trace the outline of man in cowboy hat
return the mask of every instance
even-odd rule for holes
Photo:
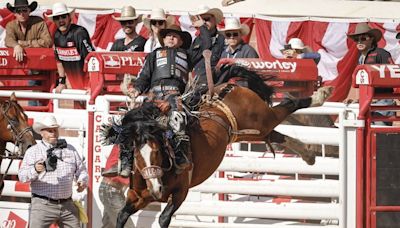
[[[210,8],[204,5],[199,6],[199,7],[191,18],[193,26],[199,29],[199,35],[195,39],[192,44],[189,50],[189,55],[191,56],[191,60],[194,65],[194,70],[196,77],[198,85],[206,87],[207,83],[205,66],[205,62],[202,54],[204,50],[208,49],[212,51],[211,62],[211,66],[214,71],[217,64],[224,49],[224,44],[225,38],[218,33],[216,25],[221,22],[223,18],[223,14],[221,10],[217,8]]]
[[[14,15],[16,19],[9,22],[6,26],[5,46],[13,49],[13,57],[20,62],[24,60],[24,48],[49,48],[53,45],[53,41],[46,24],[41,17],[35,16],[30,16],[30,13],[36,9],[38,5],[36,0],[29,4],[27,0],[15,0],[13,7],[10,3],[7,3],[7,7]],[[31,86],[36,86],[41,85],[41,81],[29,80],[28,83]],[[30,106],[36,106],[40,105],[40,102],[36,100],[27,101]],[[40,74],[40,71],[29,71],[29,74]]]
[[[135,9],[131,6],[122,6],[121,13],[120,17],[116,17],[113,15],[112,17],[120,23],[125,34],[125,38],[117,39],[113,44],[110,51],[143,51],[146,40],[145,38],[137,34],[136,30],[136,26],[140,21],[140,15],[137,15]]]
[[[287,45],[284,45],[284,49],[281,50],[282,53],[284,58],[290,58],[309,59],[313,59],[316,64],[318,64],[320,60],[321,56],[318,52],[314,52],[310,47],[304,45],[303,41],[299,38],[291,38],[288,43]]]
[[[14,6],[7,2],[7,8],[13,13],[16,18],[8,23],[6,27],[5,47],[9,47],[14,49],[13,56],[18,62],[23,61],[23,49],[29,47],[41,47],[48,48],[52,46],[53,44],[52,38],[49,32],[46,24],[41,17],[33,16],[28,15],[35,10],[39,4],[35,1],[29,4],[27,0],[14,0]]]
[[[135,98],[141,94],[149,91],[155,94],[157,100],[167,100],[171,108],[168,112],[169,120],[169,126],[174,134],[171,143],[176,154],[175,163],[178,173],[182,170],[188,168],[190,165],[187,155],[189,152],[189,136],[185,133],[186,123],[186,115],[178,101],[180,95],[184,92],[186,84],[188,80],[189,73],[192,68],[186,49],[190,47],[192,39],[191,35],[187,32],[182,31],[180,27],[174,24],[160,31],[159,39],[162,47],[155,50],[147,56],[143,67],[140,72],[135,83],[135,87],[130,90],[130,96]],[[126,177],[130,175],[133,157],[131,151],[127,151],[121,150],[120,156],[122,169],[120,175]],[[102,176],[112,176],[111,171],[105,171]]]
[[[88,87],[89,79],[88,75],[83,71],[84,61],[89,52],[94,51],[88,31],[83,27],[72,23],[72,14],[74,10],[69,8],[63,3],[54,3],[52,7],[52,14],[46,16],[54,21],[57,27],[54,38],[55,53],[59,77],[56,82],[57,85],[56,92],[60,92],[66,88],[66,80],[67,78],[73,89],[84,89]]]
[[[381,31],[377,29],[373,29],[366,23],[358,23],[354,32],[346,35],[354,41],[359,52],[358,60],[358,64],[394,64],[393,60],[390,53],[384,49],[378,47],[378,43],[382,37]],[[395,104],[394,100],[390,99],[383,99],[374,102],[374,104],[383,105],[393,105]],[[393,116],[396,114],[392,111],[377,111],[372,113],[373,115],[380,116]],[[392,93],[394,89],[390,88],[375,88],[375,92],[382,93]],[[381,122],[379,121],[374,124],[385,125],[392,125],[392,122]],[[348,94],[354,94],[355,89],[350,89],[354,91]]]
[[[54,116],[49,115],[33,123],[33,130],[42,136],[42,141],[31,147],[27,150],[18,173],[19,181],[24,182],[30,182],[32,195],[29,225],[29,227],[48,227],[56,221],[60,227],[80,227],[78,211],[71,198],[72,194],[73,181],[75,180],[77,184],[77,191],[81,192],[86,188],[88,180],[88,175],[86,167],[81,157],[74,147],[59,139],[59,124]]]
[[[235,18],[225,18],[225,28],[221,29],[220,30],[225,37],[227,45],[221,54],[221,58],[259,58],[259,57],[255,49],[251,46],[243,41],[242,37],[248,35],[251,29],[245,24],[241,24],[239,19]]]
[[[358,64],[394,64],[390,53],[383,49],[378,47],[378,43],[382,37],[381,31],[377,29],[373,29],[366,23],[358,23],[354,32],[346,35],[355,42],[356,42],[356,46],[359,51],[359,55]]]

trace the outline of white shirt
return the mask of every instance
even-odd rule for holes
[[[157,38],[152,37],[148,37],[150,38],[146,41],[144,48],[144,52],[146,53],[150,53],[156,49],[160,47],[161,47],[161,45]]]

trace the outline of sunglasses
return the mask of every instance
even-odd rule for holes
[[[15,11],[17,14],[26,13],[30,10],[29,9],[25,7],[23,8],[19,8],[15,9]]]
[[[158,24],[160,26],[164,25],[165,21],[161,20],[152,20],[150,21],[151,25],[157,26],[156,25]]]
[[[62,15],[54,16],[53,19],[55,21],[57,21],[61,19],[66,19],[68,16],[68,14],[64,14]]]
[[[225,36],[229,38],[234,37],[238,37],[239,35],[239,33],[237,32],[232,32],[234,33],[228,32],[224,34],[226,35]]]
[[[123,26],[127,25],[131,25],[135,23],[135,20],[130,20],[126,21],[120,21],[120,24]]]
[[[371,39],[370,38],[369,36],[358,36],[360,37],[355,37],[355,39],[354,40],[358,42],[363,42]]]
[[[202,17],[202,20],[206,21],[204,22],[211,21],[211,18],[213,17],[209,16],[204,16],[206,17]]]

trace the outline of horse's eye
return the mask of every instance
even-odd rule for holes
[[[19,125],[19,123],[18,119],[10,119],[10,123],[14,125]]]

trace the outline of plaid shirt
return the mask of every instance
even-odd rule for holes
[[[57,167],[55,171],[49,172],[43,171],[41,174],[37,173],[34,166],[37,161],[45,161],[47,157],[47,150],[52,146],[42,141],[41,142],[31,147],[27,150],[18,174],[19,180],[22,182],[30,182],[31,186],[31,192],[40,195],[55,199],[65,199],[71,197],[72,193],[72,186],[74,179],[78,182],[82,182],[83,185],[87,186],[88,176],[86,167],[77,151],[73,146],[68,144],[67,148],[61,149],[56,149],[52,152],[59,158],[57,161]]]

